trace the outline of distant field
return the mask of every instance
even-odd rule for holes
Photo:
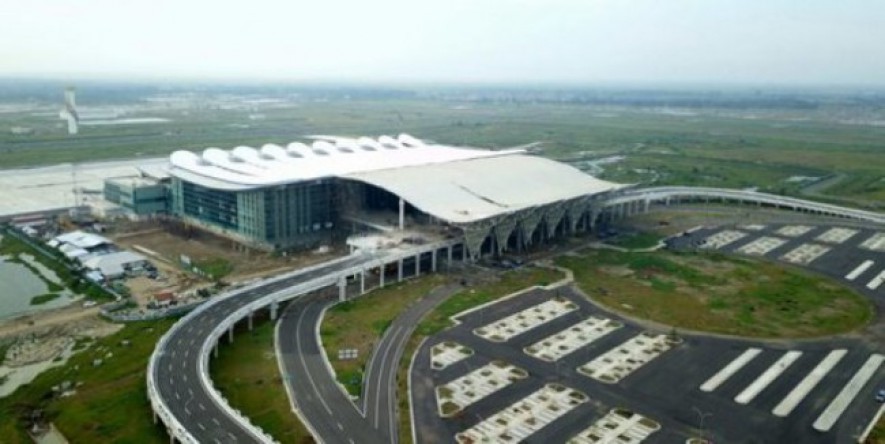
[[[170,110],[156,107],[138,116],[169,118],[170,123],[92,127],[84,127],[78,136],[67,136],[54,118],[11,113],[0,114],[0,168],[82,160],[166,155],[177,148],[197,150],[212,146],[230,148],[239,145],[283,144],[314,134],[365,135],[395,134],[403,132],[444,143],[498,148],[542,141],[545,156],[576,161],[618,154],[627,156],[626,161],[608,166],[602,176],[612,180],[627,182],[737,187],[756,187],[776,193],[798,194],[800,183],[784,181],[792,176],[825,176],[842,172],[846,178],[823,192],[848,197],[873,206],[885,197],[885,126],[838,123],[832,115],[840,113],[840,108],[757,112],[746,110],[695,109],[677,114],[659,108],[522,102],[484,102],[470,103],[425,99],[383,99],[290,103],[286,107],[223,109]],[[33,135],[14,135],[4,129],[14,126],[26,126],[36,130]]]

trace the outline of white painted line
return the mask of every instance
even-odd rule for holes
[[[836,365],[848,352],[844,349],[838,349],[830,352],[800,383],[796,385],[792,391],[772,410],[773,414],[780,417],[787,417],[795,408],[816,386]]]
[[[885,362],[885,356],[878,354],[873,354],[856,373],[813,424],[814,429],[823,432],[828,432],[848,407],[852,401],[876,372],[884,360]]]
[[[743,232],[734,230],[723,230],[707,237],[704,241],[703,248],[710,249],[719,249],[723,247],[739,240],[746,236],[747,234]]]
[[[474,334],[492,342],[505,342],[514,337],[576,310],[579,306],[565,298],[556,297],[525,309],[517,313],[473,330]]]
[[[570,439],[567,444],[587,444],[610,443],[637,444],[645,440],[650,435],[661,428],[659,423],[641,415],[622,409],[614,409],[589,427]]]
[[[701,385],[700,389],[705,392],[712,392],[763,351],[758,348],[749,348]]]
[[[800,351],[790,351],[785,354],[773,364],[761,375],[734,398],[735,402],[742,404],[747,404],[752,401],[755,397],[769,385],[778,377],[804,353]]]
[[[503,409],[470,428],[455,434],[455,441],[462,444],[482,442],[522,442],[536,432],[582,404],[588,402],[589,398],[582,392],[551,382],[535,392]]]
[[[600,318],[590,315],[588,318],[563,330],[553,334],[523,349],[525,353],[538,359],[550,362],[554,362],[563,357],[589,344],[622,327],[623,323],[605,318]]]
[[[865,286],[871,290],[875,290],[879,288],[885,281],[885,270],[883,270]]]
[[[845,276],[846,280],[850,281],[854,280],[862,274],[874,264],[874,261],[870,260],[866,260],[863,262]]]
[[[579,367],[578,372],[604,383],[615,384],[636,370],[676,345],[682,341],[663,334],[654,334],[647,332],[643,332]]]

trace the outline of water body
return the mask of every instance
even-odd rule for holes
[[[31,299],[35,296],[49,293],[48,285],[41,276],[36,275],[26,266],[19,263],[9,262],[9,258],[0,256],[0,320],[18,316],[32,312],[66,306],[73,302],[75,298],[68,290],[64,290],[61,296],[49,302],[39,305],[31,305]],[[44,270],[50,274],[51,270]],[[53,278],[58,278],[52,273]]]

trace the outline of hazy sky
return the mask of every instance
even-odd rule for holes
[[[0,76],[99,76],[151,78],[259,79],[327,81],[568,82],[587,83],[610,82],[672,83],[885,84],[885,0],[396,0],[122,0],[3,0],[0,4]]]

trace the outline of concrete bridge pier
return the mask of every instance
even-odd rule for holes
[[[253,329],[253,318],[254,312],[250,311],[250,312],[247,317],[248,327],[248,331],[252,331]]]
[[[403,279],[403,271],[404,263],[403,259],[399,259],[397,263],[398,282],[401,282]]]
[[[437,270],[437,250],[434,248],[431,252],[431,272],[436,272]]]
[[[415,255],[415,277],[421,276],[420,275],[420,263],[421,253],[419,253]]]
[[[451,265],[453,254],[453,245],[449,245],[447,248],[447,260],[446,264],[447,268],[451,267]]]
[[[366,290],[365,283],[365,270],[361,270],[359,276],[360,274],[360,295],[365,294]]]
[[[347,280],[346,276],[341,276],[338,281],[337,285],[339,290],[339,301],[342,302],[346,301],[346,292]]]
[[[382,264],[379,268],[379,288],[384,288],[385,282],[385,278],[386,264]]]
[[[278,312],[279,307],[279,303],[277,302],[272,302],[270,305],[270,319],[272,320],[276,320]]]
[[[231,325],[228,329],[228,339],[231,344],[234,342],[234,325],[236,324],[231,324]]]

